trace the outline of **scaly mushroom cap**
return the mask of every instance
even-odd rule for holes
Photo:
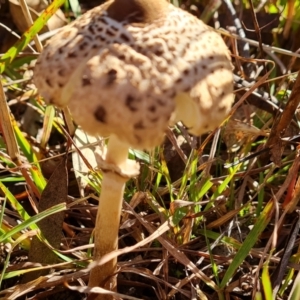
[[[108,136],[114,134],[133,148],[146,149],[159,145],[169,124],[180,120],[187,126],[192,134],[198,135],[219,125],[229,111],[233,100],[233,78],[229,52],[223,40],[217,33],[195,17],[163,0],[113,0],[95,8],[83,15],[74,22],[64,28],[49,41],[36,63],[34,81],[45,101],[61,107],[68,106],[75,120],[84,130],[94,135]]]

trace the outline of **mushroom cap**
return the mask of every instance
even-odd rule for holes
[[[190,132],[197,135],[217,127],[229,112],[233,99],[233,81],[232,68],[229,51],[221,37],[197,18],[163,0],[150,1],[144,0],[113,0],[93,9],[80,17],[49,40],[35,66],[34,81],[45,101],[60,107],[68,106],[76,123],[92,135],[108,136],[113,134],[133,148],[148,149],[160,144],[167,128],[172,122],[181,121],[188,127]]]

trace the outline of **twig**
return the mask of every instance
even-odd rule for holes
[[[241,38],[239,43],[240,49],[240,55],[247,58],[250,58],[250,47],[248,41],[245,40],[246,36],[245,32],[235,10],[235,9],[231,1],[227,0],[223,0],[223,1],[228,12],[232,17],[234,26],[235,26],[237,31],[237,35]],[[245,64],[246,68],[245,67],[244,71],[248,77],[253,78],[254,76],[254,66],[253,64],[249,62]]]
[[[300,102],[300,77],[299,72],[296,80],[289,99],[287,104],[283,112],[278,121],[274,125],[271,131],[270,136],[264,148],[271,147],[271,156],[273,160],[276,165],[281,165],[281,157],[284,148],[282,144],[282,138],[286,130],[290,124],[297,108]],[[267,153],[261,156],[262,161],[265,161],[269,159],[269,154]]]
[[[20,5],[26,21],[28,27],[30,27],[33,23],[33,21],[27,4],[25,0],[20,0]],[[40,52],[42,51],[43,47],[40,41],[39,40],[38,35],[35,35],[33,38],[35,42],[37,50]]]

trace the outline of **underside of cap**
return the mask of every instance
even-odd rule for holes
[[[157,0],[153,1],[145,0],[114,0],[108,5],[106,10],[109,17],[119,22],[142,23],[149,23],[162,16],[166,12],[168,5],[167,0]]]

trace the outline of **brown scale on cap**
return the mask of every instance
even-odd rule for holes
[[[219,35],[195,17],[163,0],[150,1],[146,0],[113,0],[106,3],[88,12],[69,25],[65,27],[48,42],[35,67],[35,83],[45,100],[61,107],[68,105],[75,121],[91,134],[106,136],[114,134],[122,141],[135,148],[151,148],[161,143],[167,127],[177,121],[182,121],[192,134],[198,135],[216,127],[221,123],[229,111],[233,100],[233,86],[232,69],[228,49]]]

